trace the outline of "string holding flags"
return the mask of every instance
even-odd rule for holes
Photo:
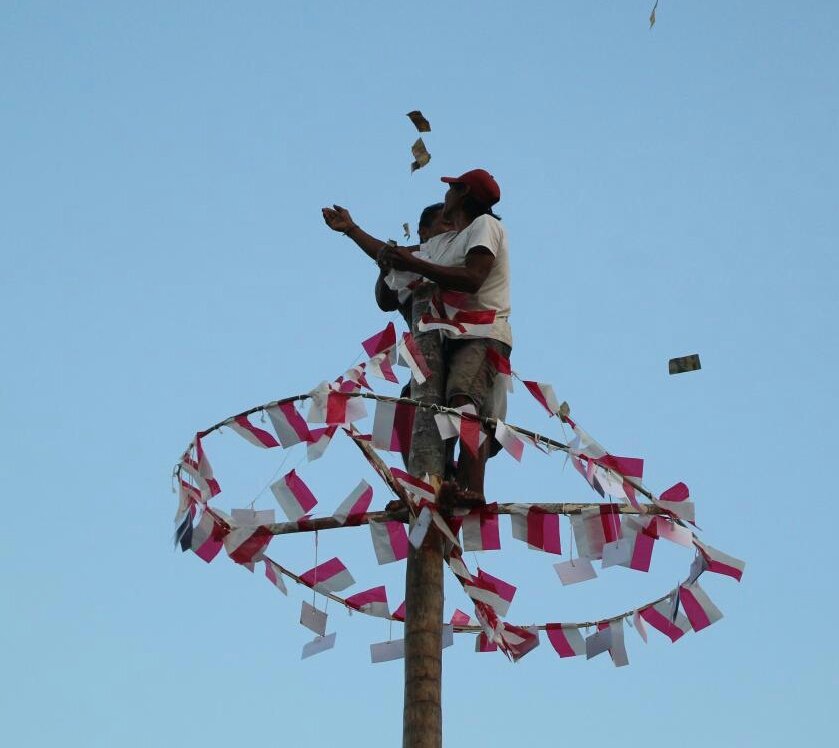
[[[608,654],[617,668],[629,664],[623,625],[631,626],[645,642],[649,626],[675,642],[691,631],[698,632],[719,621],[723,615],[698,580],[705,572],[741,580],[746,563],[707,544],[696,535],[695,506],[687,486],[680,481],[657,495],[643,484],[644,459],[611,454],[573,419],[567,403],[560,403],[549,383],[519,379],[548,416],[571,428],[574,437],[567,444],[501,420],[480,416],[473,407],[452,408],[374,392],[365,374],[378,373],[385,381],[399,382],[392,365],[403,363],[418,382],[429,373],[409,334],[399,337],[392,323],[362,343],[368,358],[334,381],[322,383],[311,391],[263,404],[223,420],[195,436],[173,470],[178,497],[175,544],[210,564],[224,548],[230,560],[253,571],[255,563],[263,562],[265,579],[286,596],[288,579],[354,613],[401,622],[405,620],[404,603],[391,612],[384,584],[353,592],[355,578],[337,555],[296,574],[272,556],[283,544],[276,536],[369,526],[373,556],[379,564],[399,563],[433,531],[444,539],[446,565],[474,611],[474,617],[458,609],[444,629],[444,638],[456,633],[476,635],[476,652],[500,651],[515,662],[537,648],[543,631],[559,658]],[[578,555],[554,564],[560,585],[573,585],[596,579],[595,561],[603,572],[615,566],[648,574],[658,540],[693,552],[685,578],[657,598],[601,619],[520,624],[507,620],[520,586],[480,568],[472,572],[463,551],[495,553],[503,547],[499,518],[509,515],[512,538],[554,559],[573,547],[560,536],[570,530]],[[383,458],[409,450],[413,417],[419,409],[432,411],[442,438],[459,438],[467,450],[477,451],[487,438],[495,437],[516,462],[531,448],[546,456],[562,451],[597,497],[592,502],[495,502],[468,508],[438,504],[434,484],[386,463]],[[226,497],[207,456],[206,443],[224,427],[269,456],[304,444],[309,463],[325,455],[337,434],[357,445],[395,500],[384,509],[371,511],[375,488],[364,480],[349,484],[339,504],[316,517],[313,512],[322,506],[296,467],[267,484],[285,519],[277,523],[273,509],[233,508],[229,514],[216,505]],[[303,658],[334,648],[337,634],[327,632],[327,614],[305,601],[299,621],[318,636],[303,647]],[[459,317],[457,294],[443,297],[427,329],[447,324],[463,329],[486,322]],[[381,662],[404,657],[403,640],[373,643],[371,660]],[[496,355],[490,362],[510,390],[514,373],[508,360]],[[374,405],[372,419],[364,403],[369,400]],[[367,435],[357,424],[370,421]],[[309,402],[305,417],[299,406]],[[258,414],[265,428],[255,424]]]

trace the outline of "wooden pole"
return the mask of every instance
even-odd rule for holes
[[[441,693],[442,671],[443,567],[443,538],[431,527],[420,549],[409,548],[406,573],[405,646],[405,681],[403,719],[403,748],[442,748],[442,716]],[[416,323],[428,309],[428,302],[436,287],[426,284],[413,292],[412,334],[432,373],[422,385],[412,381],[412,399],[431,404],[443,404],[445,379],[440,332],[418,333]],[[409,466],[409,473],[421,478],[427,474],[437,490],[445,470],[445,451],[431,409],[416,409]]]

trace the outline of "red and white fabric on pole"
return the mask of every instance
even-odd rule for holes
[[[369,357],[373,357],[377,355],[390,350],[396,345],[396,330],[393,322],[389,322],[387,326],[381,331],[362,342],[362,346]]]
[[[510,360],[494,349],[492,348],[487,348],[486,353],[487,359],[496,372],[496,376],[502,383],[505,389],[509,392],[513,392],[512,370]]]
[[[421,351],[414,340],[411,333],[405,333],[400,342],[397,349],[401,362],[410,369],[414,380],[419,384],[423,384],[431,374],[429,367]]]
[[[515,626],[505,622],[500,633],[501,645],[504,651],[513,662],[520,660],[525,655],[537,647],[540,643],[539,637],[537,628],[532,629]]]
[[[723,614],[714,604],[698,583],[679,586],[679,598],[683,609],[693,629],[697,632],[716,622],[722,618]]]
[[[250,564],[262,560],[265,551],[274,536],[266,526],[259,527],[234,527],[224,538],[224,546],[230,558],[235,562],[241,564]]]
[[[389,618],[389,614],[386,590],[385,586],[379,586],[374,588],[361,592],[347,598],[345,602],[351,608],[369,615],[378,617]]]
[[[524,441],[519,437],[517,432],[506,424],[499,420],[496,423],[495,438],[508,453],[519,462],[522,458],[524,447]]]
[[[499,617],[505,616],[516,592],[516,587],[479,569],[477,576],[473,576],[472,580],[463,583],[464,592],[475,602],[481,602],[491,607]]]
[[[672,616],[673,605],[671,600],[668,599],[639,610],[638,613],[645,622],[662,633],[675,642],[691,629],[691,625],[687,618],[679,611],[674,620]]]
[[[601,631],[607,629],[611,631],[610,642],[608,649],[614,665],[618,667],[628,666],[629,662],[625,645],[623,619],[619,619],[606,622],[599,622],[597,625],[598,630]]]
[[[195,458],[191,457],[189,453],[184,454],[180,465],[195,481],[199,489],[204,503],[220,493],[221,489],[213,474],[212,468],[204,452],[200,437],[198,434],[195,440]]]
[[[300,576],[301,582],[307,586],[321,592],[337,593],[351,586],[355,581],[343,563],[335,557],[311,569]]]
[[[191,550],[204,561],[208,563],[212,561],[222,548],[224,536],[228,533],[228,529],[216,519],[212,512],[204,510],[197,525],[193,530],[191,541]]]
[[[418,501],[423,499],[434,502],[436,494],[432,485],[398,468],[393,467],[389,469],[393,476],[402,486],[405,490],[413,495]]]
[[[686,484],[682,482],[678,482],[660,494],[659,500],[667,502],[681,502],[687,500],[689,497],[689,490]]]
[[[408,537],[403,522],[387,521],[385,522],[370,522],[369,526],[375,554],[380,565],[395,562],[407,558],[408,552]]]
[[[567,626],[557,623],[550,623],[546,625],[546,633],[550,642],[561,658],[583,655],[586,653],[585,642],[578,628],[573,626]]]
[[[497,550],[501,549],[498,514],[496,513],[497,503],[471,510],[462,520],[463,551],[482,551]]]
[[[740,582],[745,566],[745,562],[727,554],[697,540],[693,541],[705,559],[707,565],[705,570],[729,576]]]
[[[578,553],[580,557],[591,559],[598,559],[602,558],[604,544],[616,541],[621,537],[621,529],[618,505],[608,504],[602,504],[599,508],[587,509],[580,514],[571,516],[571,522]]]
[[[560,404],[557,399],[553,389],[552,385],[524,379],[523,383],[532,396],[540,403],[551,416],[556,415],[560,408]]]
[[[337,430],[337,426],[334,425],[310,430],[310,437],[307,449],[307,461],[312,462],[318,459],[324,454]]]
[[[358,520],[368,509],[372,501],[373,495],[373,488],[365,481],[362,479],[358,485],[341,504],[332,516],[342,524],[356,524]]]
[[[302,442],[308,442],[310,438],[310,430],[308,425],[295,407],[294,402],[286,402],[268,407],[266,411],[281,445],[285,448],[290,447]]]
[[[458,413],[438,413],[434,416],[441,439],[446,440],[452,438],[459,437],[462,445],[466,447],[473,456],[477,457],[479,449],[487,438],[483,431],[481,423],[477,418],[477,412],[473,403],[467,403],[455,409]]]
[[[528,544],[529,548],[556,554],[561,554],[559,515],[546,512],[537,506],[529,505],[518,505],[513,508],[511,515],[513,537]]]
[[[498,647],[496,643],[488,637],[486,633],[480,632],[476,639],[475,651],[481,653],[493,652],[497,651]]]
[[[280,506],[291,521],[296,521],[308,514],[318,502],[310,490],[293,469],[270,486],[271,490]]]
[[[404,600],[392,614],[392,619],[404,622],[405,620],[406,608],[406,604]]]
[[[265,574],[266,578],[281,592],[285,595],[289,594],[283,579],[283,574],[279,566],[275,562],[268,558],[264,558]]]
[[[376,405],[372,436],[372,445],[379,449],[407,453],[410,449],[414,418],[416,407],[408,403],[395,402],[379,400]]]
[[[250,443],[261,448],[271,448],[280,446],[279,442],[267,431],[253,425],[246,416],[240,415],[235,417],[227,423],[230,428],[241,436]]]
[[[495,310],[475,310],[471,311],[459,311],[451,318],[434,316],[430,314],[422,315],[417,327],[420,332],[439,330],[449,337],[456,338],[465,336],[478,337],[485,337],[490,333],[495,320],[496,314]]]
[[[398,378],[393,369],[392,359],[390,351],[376,355],[366,362],[367,369],[371,375],[394,383],[398,383]]]

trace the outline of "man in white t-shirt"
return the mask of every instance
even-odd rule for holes
[[[323,217],[329,227],[348,236],[371,258],[400,274],[411,273],[428,279],[445,292],[457,292],[457,307],[466,312],[485,312],[492,318],[491,323],[476,327],[460,325],[460,332],[445,331],[446,403],[453,408],[472,403],[480,415],[500,415],[492,412],[494,384],[497,370],[490,360],[494,355],[509,359],[512,343],[512,335],[508,319],[510,312],[508,243],[505,230],[491,209],[500,199],[500,190],[494,178],[486,170],[474,169],[458,177],[443,177],[442,181],[449,184],[444,203],[444,217],[452,223],[454,230],[437,236],[419,247],[392,247],[366,233],[355,224],[347,210],[338,206],[323,209]],[[460,504],[478,504],[483,502],[485,465],[491,441],[487,438],[476,456],[462,446],[454,485],[447,486],[445,493]],[[393,289],[398,291],[399,283],[394,281]]]

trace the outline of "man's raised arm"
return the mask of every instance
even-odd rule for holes
[[[334,231],[343,233],[350,238],[373,260],[377,261],[381,250],[387,243],[368,234],[359,227],[353,220],[348,210],[338,205],[333,205],[333,208],[323,207],[322,212],[325,223]],[[409,251],[414,251],[419,247],[408,247]]]

